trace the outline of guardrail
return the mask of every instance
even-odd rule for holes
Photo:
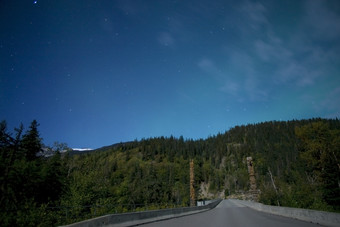
[[[327,212],[314,210],[296,208],[284,207],[272,206],[250,201],[240,200],[230,199],[235,202],[251,208],[259,211],[273,214],[287,217],[305,221],[314,223],[327,226],[336,227],[340,227],[340,214],[338,213]]]
[[[209,210],[217,206],[221,201],[220,199],[203,206],[188,207],[168,209],[164,209],[151,211],[146,211],[136,212],[117,214],[111,214],[91,219],[79,222],[72,224],[64,226],[67,227],[85,227],[106,226],[108,225],[113,226],[117,225],[122,226],[129,226],[153,222],[161,220],[164,220],[176,217],[188,215]]]
[[[163,209],[178,208],[183,206],[173,203],[158,203],[136,204],[138,203],[132,204],[107,204],[95,204],[89,205],[67,206],[57,206],[53,207],[53,206],[46,207],[46,212],[50,213],[57,219],[59,225],[65,225],[93,218],[102,216],[108,214],[118,214],[132,212],[147,211]],[[30,210],[28,208],[27,212]]]

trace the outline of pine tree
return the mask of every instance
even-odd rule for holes
[[[23,154],[25,158],[29,161],[31,161],[37,158],[37,153],[41,151],[42,150],[42,146],[41,142],[42,140],[39,135],[38,128],[39,125],[36,120],[33,120],[30,126],[30,128],[23,137],[21,144],[23,150]]]
[[[302,142],[300,147],[301,153],[301,157],[305,162],[308,168],[307,171],[311,172],[316,180],[322,192],[323,199],[336,210],[339,209],[340,197],[340,189],[339,185],[340,179],[340,171],[338,159],[339,159],[339,149],[337,145],[340,138],[338,130],[331,130],[329,124],[321,121],[319,121],[297,128],[296,133]]]

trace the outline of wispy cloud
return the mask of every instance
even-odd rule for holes
[[[316,50],[311,50],[301,49],[301,45],[297,46],[293,43],[285,42],[280,39],[273,34],[261,40],[257,40],[254,42],[255,52],[259,58],[264,62],[271,64],[273,68],[272,81],[278,84],[294,84],[300,86],[305,86],[314,84],[315,80],[319,75],[318,70],[311,66],[317,62],[317,59],[313,59],[318,55],[312,52]]]
[[[170,33],[166,32],[163,32],[158,35],[158,41],[161,45],[166,46],[173,46],[175,43],[175,41],[173,37]]]
[[[202,58],[198,63],[199,68],[200,68],[204,71],[215,77],[216,79],[221,80],[222,78],[221,70],[217,68],[217,66],[215,64],[211,59],[207,58]]]
[[[197,64],[199,68],[220,84],[223,85],[218,89],[221,91],[225,93],[229,93],[230,95],[237,96],[239,91],[239,86],[237,82],[228,78],[227,77],[226,75],[222,73],[222,72],[211,59],[207,58],[203,58]]]
[[[238,82],[229,78],[224,74],[222,72],[211,59],[207,58],[203,58],[197,64],[199,68],[210,76],[222,86],[218,88],[221,92],[227,93],[234,96],[237,96],[239,92],[239,87]]]
[[[221,88],[220,86],[220,91],[222,91],[222,92],[231,94],[233,96],[238,96],[239,90],[240,90],[240,86],[237,82],[233,81],[228,81],[230,82],[226,82]]]
[[[305,27],[311,31],[308,35],[312,35],[315,39],[316,38],[329,41],[340,40],[340,17],[331,7],[327,6],[327,1],[318,0],[306,1],[304,7],[305,12],[304,19]]]
[[[130,0],[117,0],[116,5],[117,3],[118,8],[126,15],[136,15],[140,13],[141,12],[145,12],[146,10],[146,4],[141,3],[141,2]]]
[[[260,78],[257,78],[254,72],[253,63],[251,58],[245,54],[239,53],[232,53],[229,64],[232,66],[228,72],[220,70],[212,60],[207,58],[201,59],[198,63],[199,68],[209,75],[220,84],[218,90],[231,96],[242,103],[245,99],[255,101],[266,99],[267,93],[265,90],[261,89]]]
[[[340,104],[339,106],[340,100],[340,87],[336,87],[336,88],[327,93],[324,99],[325,100],[322,100],[321,104],[317,106],[317,107],[319,111],[322,110],[326,109],[328,114],[325,116],[322,117],[327,117],[331,118],[338,117],[340,116]]]
[[[268,37],[266,41],[262,40],[255,40],[254,45],[257,54],[260,58],[262,60],[266,62],[279,61],[283,62],[292,57],[293,53],[288,49],[284,46],[283,42],[279,38],[272,35]]]
[[[264,25],[268,23],[267,16],[266,18],[265,14],[267,10],[266,9],[261,3],[257,2],[246,1],[242,4],[240,5],[239,10],[244,17],[246,18],[248,26],[249,24],[251,28],[256,30],[260,29],[262,25]]]
[[[269,13],[271,9],[265,8],[272,6],[245,0],[235,7],[237,14],[228,17],[228,26],[240,37],[236,45],[226,44],[224,60],[214,61],[217,56],[208,56],[199,60],[197,66],[221,85],[218,90],[240,101],[244,100],[255,101],[265,101],[273,98],[287,88],[298,90],[303,88],[302,93],[318,86],[320,82],[331,78],[338,69],[340,48],[335,40],[340,38],[340,16],[336,13],[323,1],[316,1],[311,4],[307,0],[305,6],[301,8],[301,17],[297,18],[294,26],[286,30],[276,26],[275,22]]]
[[[239,51],[235,52],[231,52],[228,64],[231,69],[233,73],[232,77],[239,83],[240,90],[239,95],[248,100],[253,101],[261,101],[266,100],[269,92],[269,88],[265,86],[266,80],[262,72],[256,69],[256,63],[254,58],[246,51]]]
[[[189,103],[196,104],[197,104],[197,100],[194,99],[196,98],[194,98],[186,92],[181,91],[177,91],[177,94],[181,100],[184,100]]]
[[[319,78],[326,76],[330,68],[334,67],[334,60],[340,57],[334,52],[340,48],[332,45],[329,41],[335,38],[340,38],[340,17],[336,14],[323,3],[326,1],[307,1],[306,5],[304,8],[302,20],[297,22],[299,25],[296,30],[292,31],[288,38],[283,39],[277,34],[275,29],[265,17],[266,10],[262,5],[257,7],[246,1],[243,8],[250,10],[254,7],[254,15],[248,17],[250,24],[257,24],[262,26],[261,35],[257,35],[261,38],[253,39],[253,50],[258,59],[266,64],[270,64],[272,69],[271,80],[278,85],[287,84],[303,87],[314,85]]]

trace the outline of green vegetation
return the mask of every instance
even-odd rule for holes
[[[246,156],[252,156],[254,160],[257,184],[261,191],[260,202],[267,204],[333,211],[340,212],[340,124],[340,120],[313,119],[285,122],[268,122],[235,127],[224,133],[202,140],[184,140],[183,138],[163,137],[146,139],[109,146],[84,154],[72,154],[72,151],[59,153],[67,149],[63,143],[47,149],[55,155],[48,157],[37,154],[42,152],[42,140],[39,135],[37,122],[33,121],[28,131],[23,135],[23,125],[14,130],[14,135],[8,132],[5,121],[0,124],[1,179],[0,226],[52,226],[69,223],[109,213],[182,206],[189,206],[189,160],[194,158],[195,168],[195,190],[199,200],[209,195],[200,191],[201,184],[209,185],[208,193],[230,195],[243,193],[249,189],[248,175],[246,163]]]
[[[35,121],[32,122],[29,130],[23,135],[23,125],[16,129],[14,138],[7,130],[6,122],[0,122],[0,146],[1,158],[0,165],[1,173],[0,184],[1,194],[0,207],[1,211],[0,216],[0,226],[37,226],[40,222],[47,226],[59,222],[54,218],[58,218],[51,210],[45,209],[49,206],[58,206],[62,197],[68,186],[66,182],[67,179],[63,161],[60,154],[56,151],[54,156],[50,158],[39,157],[35,154],[42,151],[42,146],[37,127],[38,123]]]

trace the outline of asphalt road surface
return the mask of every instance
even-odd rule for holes
[[[279,216],[257,211],[232,201],[228,200],[223,200],[217,207],[211,210],[204,212],[192,215],[161,221],[156,222],[143,225],[141,226],[146,227],[157,227],[161,226],[168,227],[204,227],[210,226],[215,227],[257,227],[255,226],[262,227],[310,227],[321,226],[316,224],[306,222],[284,217]]]

